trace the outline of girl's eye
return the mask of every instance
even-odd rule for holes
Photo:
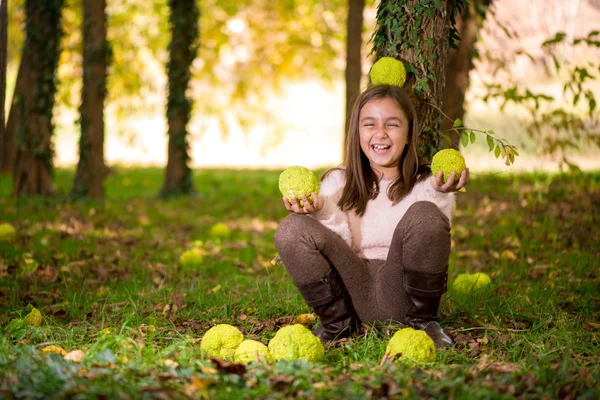
[[[399,125],[397,124],[388,124],[388,126],[395,127],[399,127]]]

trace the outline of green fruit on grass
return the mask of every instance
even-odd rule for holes
[[[270,363],[273,361],[271,354],[267,346],[260,342],[253,340],[245,340],[239,345],[234,354],[234,361],[239,363],[248,364],[251,362],[255,362]]]
[[[296,324],[294,325],[286,326],[278,330],[273,338],[269,342],[268,347],[274,360],[300,360],[317,361],[324,357],[324,348],[320,339],[315,336],[312,332],[302,325]]]
[[[487,287],[491,282],[491,278],[485,273],[480,272],[478,273],[465,273],[457,275],[453,282],[452,287],[455,292],[463,294],[468,294],[474,291],[480,290]]]
[[[201,341],[200,348],[203,354],[208,356],[217,357],[222,359],[233,360],[235,352],[239,345],[243,342],[244,338],[242,332],[237,328],[231,325],[225,324],[220,324],[210,328],[204,335]]]
[[[389,341],[386,350],[386,356],[391,357],[399,356],[397,360],[414,362],[419,363],[436,361],[436,349],[433,340],[429,337],[425,331],[420,330],[416,330],[412,328],[404,328],[396,332]]]

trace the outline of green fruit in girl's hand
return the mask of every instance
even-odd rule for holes
[[[253,340],[248,340],[243,341],[237,348],[234,354],[234,361],[239,363],[248,364],[251,362],[271,363],[273,360],[269,350],[267,346],[260,342]]]
[[[279,177],[279,189],[282,195],[286,197],[289,200],[294,197],[298,200],[301,207],[305,207],[301,199],[303,195],[308,199],[309,203],[313,203],[311,193],[319,194],[319,180],[313,172],[302,166],[292,166],[282,172]]]
[[[468,294],[475,291],[488,287],[491,282],[491,278],[485,273],[465,273],[457,275],[453,282],[452,287],[453,291],[462,294]]]
[[[283,359],[288,360],[300,360],[317,361],[324,357],[324,348],[320,339],[316,337],[313,333],[301,324],[286,326],[278,330],[273,338],[269,341],[268,348],[274,360],[278,361]]]
[[[200,348],[203,354],[207,356],[217,357],[223,359],[232,360],[239,345],[244,341],[244,337],[241,331],[237,328],[231,325],[225,324],[220,324],[210,328],[204,335],[201,341]]]
[[[372,84],[377,85],[383,84],[399,86],[403,86],[406,80],[406,71],[404,65],[401,61],[391,57],[382,57],[375,62],[372,67],[369,74],[370,78]]]
[[[8,223],[4,223],[0,224],[0,242],[3,241],[8,242],[13,241],[16,235],[16,232],[13,226]]]
[[[412,328],[404,328],[396,332],[389,341],[385,353],[387,357],[398,357],[398,361],[407,361],[417,363],[434,362],[436,358],[436,349],[433,340],[429,337],[425,331],[420,330],[416,330]]]
[[[453,171],[456,173],[454,180],[456,184],[461,174],[466,168],[465,159],[459,151],[452,149],[445,149],[436,153],[432,158],[431,169],[433,176],[437,176],[440,170],[444,173],[442,179],[445,184]]]

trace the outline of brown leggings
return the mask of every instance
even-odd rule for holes
[[[341,237],[311,217],[301,214],[291,214],[282,221],[275,234],[275,245],[288,272],[297,286],[321,280],[331,268],[335,269],[341,277],[346,287],[358,316],[363,322],[393,320],[404,322],[405,314],[408,308],[408,302],[403,283],[404,269],[435,273],[447,271],[451,243],[450,236],[450,225],[448,219],[433,202],[421,201],[413,204],[398,224],[394,232],[387,260],[370,260],[359,258]]]

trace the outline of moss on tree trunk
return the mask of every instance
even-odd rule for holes
[[[81,135],[79,145],[79,160],[72,190],[72,194],[76,196],[104,197],[104,179],[106,175],[106,169],[104,161],[104,102],[106,94],[106,73],[110,49],[106,40],[106,27],[105,0],[84,0],[83,9],[84,14],[83,25],[83,79],[82,96],[80,110],[80,119]]]
[[[421,134],[419,144],[419,150],[424,159],[430,159],[435,152],[442,147],[442,136],[440,129],[442,118],[440,111],[445,84],[445,75],[452,23],[457,1],[441,0],[424,1],[420,0],[382,0],[377,11],[377,19],[378,27],[373,36],[374,48],[377,58],[387,56],[397,58],[404,62],[407,70],[407,79],[405,86],[412,98],[420,117]]]
[[[13,103],[20,118],[16,122],[16,154],[13,185],[13,194],[18,196],[29,195],[45,195],[55,192],[52,174],[53,155],[51,140],[53,132],[52,115],[56,90],[55,75],[59,57],[61,30],[60,23],[63,0],[47,0],[43,2],[27,0],[25,5],[27,14],[26,29],[27,36],[20,70],[23,74],[22,91],[16,94],[16,98]]]
[[[190,117],[192,102],[186,95],[191,74],[190,69],[197,52],[198,26],[199,14],[195,0],[169,0],[171,10],[170,21],[172,36],[169,48],[169,59],[167,67],[169,86],[169,93],[167,107],[168,133],[169,137],[168,150],[168,160],[165,172],[165,180],[161,192],[161,196],[169,196],[193,193],[194,189],[192,181],[191,170],[188,164],[190,159],[187,127]]]

